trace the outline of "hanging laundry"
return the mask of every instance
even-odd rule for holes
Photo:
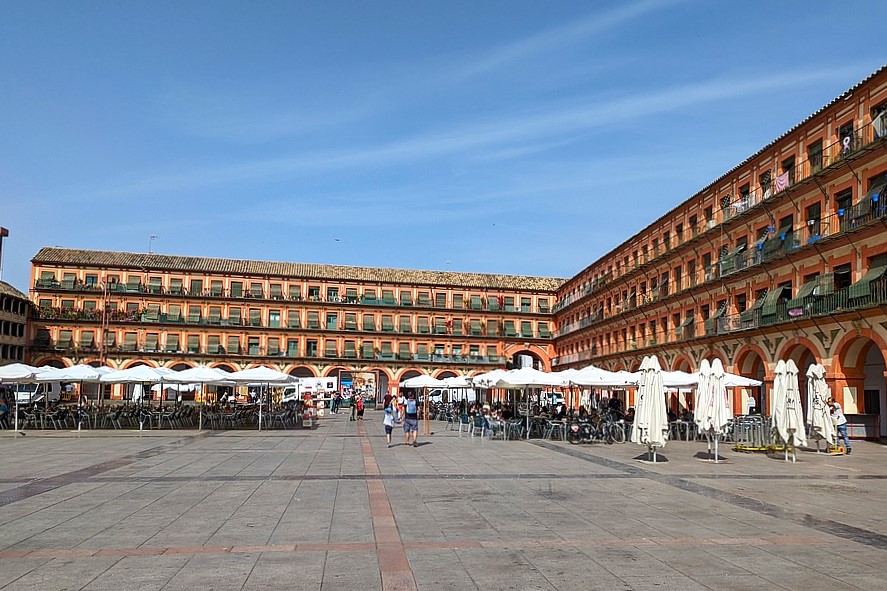
[[[789,186],[789,182],[790,176],[789,171],[786,171],[776,177],[775,182],[775,186],[777,191],[781,191],[785,189]]]

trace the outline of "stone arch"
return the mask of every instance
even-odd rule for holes
[[[766,370],[768,363],[768,357],[766,353],[760,346],[753,344],[746,344],[739,348],[734,357],[734,362],[731,368],[732,372],[741,375],[749,377],[755,377],[752,372],[755,372],[759,364],[763,366],[763,370],[766,374]]]
[[[55,368],[63,368],[70,367],[70,364],[63,358],[56,356],[49,356],[41,359],[35,362],[35,366],[39,368],[40,367],[47,366]]]
[[[793,359],[800,371],[806,372],[806,366],[802,367],[801,363],[805,362],[806,352],[814,359],[814,362],[820,362],[825,358],[825,353],[821,350],[820,346],[813,341],[805,337],[794,337],[782,345],[775,361]]]
[[[677,371],[682,371],[690,373],[694,371],[694,364],[690,357],[684,353],[679,353],[675,358],[672,364],[672,370]]]
[[[881,434],[887,432],[887,363],[887,343],[879,333],[866,328],[848,333],[837,343],[831,369],[826,373],[834,396],[842,405],[845,413],[856,414],[856,413],[876,415]]]
[[[422,371],[416,368],[404,368],[399,374],[397,378],[397,383],[399,384],[407,379],[421,375],[426,375]]]
[[[541,347],[533,345],[529,346],[526,343],[522,344],[508,346],[505,351],[506,359],[510,362],[516,361],[515,356],[521,356],[525,355],[532,358],[532,366],[537,369],[544,371],[550,371],[551,369],[549,358],[547,354]]]
[[[188,362],[178,362],[169,367],[172,371],[180,371],[190,369],[195,366]]]
[[[140,360],[133,360],[125,363],[123,369],[129,369],[140,366],[146,366],[150,367],[155,368],[157,367],[156,363],[152,361],[139,359]]]
[[[303,378],[310,378],[319,377],[314,369],[310,367],[304,366],[295,366],[290,368],[285,372],[293,376]]]
[[[442,379],[450,377],[458,377],[457,371],[449,370],[442,370],[434,377],[437,379]]]

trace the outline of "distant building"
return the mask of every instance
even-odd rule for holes
[[[27,343],[26,326],[30,304],[27,296],[7,283],[0,281],[0,366],[15,362],[24,362],[26,358]]]
[[[143,363],[174,368],[207,364],[234,371],[262,363],[301,377],[334,377],[344,386],[357,384],[380,395],[406,378],[421,373],[437,376],[468,375],[504,366],[516,356],[529,356],[537,367],[549,370],[552,347],[551,309],[560,279],[534,277],[353,267],[44,248],[32,260],[32,299],[34,306],[31,341],[32,358],[39,364],[95,363],[121,368]]]

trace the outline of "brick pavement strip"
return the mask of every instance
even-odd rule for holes
[[[886,585],[887,522],[879,508],[887,505],[885,447],[860,442],[852,457],[834,458],[805,453],[795,466],[764,457],[722,451],[729,461],[717,467],[692,459],[699,445],[669,442],[662,465],[639,465],[637,445],[573,446],[556,443],[497,442],[444,432],[423,439],[423,446],[385,448],[377,414],[369,411],[365,422],[351,423],[339,417],[325,419],[316,431],[218,433],[201,437],[179,433],[74,438],[61,436],[0,440],[0,472],[9,486],[0,519],[0,589],[169,590],[192,588],[254,590],[293,589],[614,589],[877,589]]]

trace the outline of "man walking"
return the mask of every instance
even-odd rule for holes
[[[405,439],[405,445],[410,445],[411,439],[413,447],[418,447],[417,436],[418,438],[418,407],[415,393],[411,392],[405,402],[404,407],[404,412],[403,427]]]

